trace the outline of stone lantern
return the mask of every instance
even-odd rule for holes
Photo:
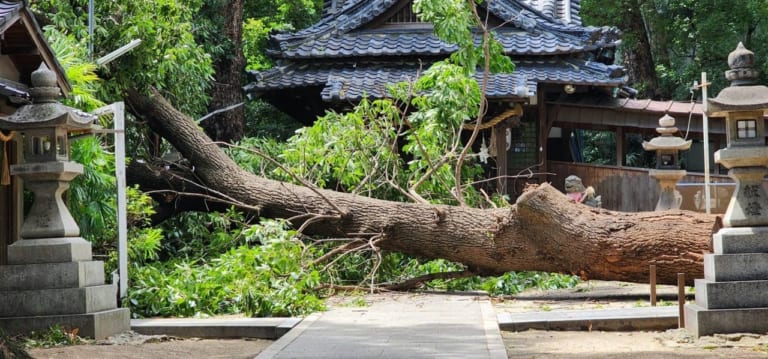
[[[95,117],[66,106],[57,101],[61,91],[56,84],[56,74],[43,65],[31,75],[33,87],[29,91],[35,103],[20,108],[8,118],[0,118],[0,128],[16,131],[23,135],[23,163],[11,166],[11,175],[18,175],[23,179],[28,190],[34,192],[34,201],[21,229],[22,239],[49,238],[59,238],[70,244],[83,244],[84,240],[67,240],[67,238],[79,238],[79,229],[62,199],[62,195],[69,187],[69,182],[75,177],[83,172],[83,165],[69,161],[69,134],[91,132]],[[10,264],[27,261],[22,255],[9,258]]]
[[[675,125],[675,119],[668,114],[659,119],[659,126],[656,131],[661,135],[643,143],[643,148],[647,151],[656,151],[657,156],[656,161],[656,169],[649,171],[649,175],[658,181],[660,188],[660,196],[655,209],[657,211],[672,209],[679,209],[681,203],[679,194],[675,188],[678,181],[687,174],[686,170],[680,170],[679,161],[679,151],[689,149],[692,143],[691,139],[687,141],[674,135],[679,130]]]
[[[715,161],[730,169],[729,174],[736,182],[736,188],[723,219],[724,227],[768,226],[768,199],[762,185],[763,178],[768,171],[768,149],[765,145],[764,113],[768,108],[768,87],[756,84],[759,74],[755,67],[754,54],[739,43],[738,47],[729,55],[728,60],[731,70],[726,71],[726,78],[731,81],[731,86],[724,89],[714,98],[709,101],[709,111],[713,115],[724,115],[726,120],[727,147],[715,152]]]
[[[729,175],[737,184],[723,219],[723,227],[712,237],[713,254],[704,254],[704,279],[695,279],[695,302],[685,306],[685,327],[697,336],[724,333],[746,332],[763,333],[768,331],[768,240],[768,200],[762,181],[768,170],[768,149],[765,145],[764,115],[768,110],[768,87],[757,84],[758,72],[755,68],[754,54],[741,44],[728,57],[729,70],[724,74],[732,84],[720,92],[716,98],[710,99],[708,113],[712,116],[724,116],[726,121],[727,147],[715,152],[715,161],[729,168]]]
[[[0,329],[9,334],[44,330],[56,324],[69,328],[78,328],[81,336],[102,338],[130,329],[130,314],[127,308],[117,308],[117,284],[105,284],[104,264],[100,261],[93,261],[91,244],[80,236],[80,230],[61,197],[72,179],[83,172],[83,165],[69,161],[69,137],[73,135],[92,132],[95,117],[64,105],[57,101],[60,94],[55,73],[42,64],[31,76],[32,87],[29,92],[34,102],[21,107],[11,116],[0,119],[0,129],[14,131],[23,137],[23,163],[13,165],[10,169],[12,175],[21,177],[27,189],[34,193],[34,201],[21,227],[21,238],[8,247],[8,265],[0,266]]]

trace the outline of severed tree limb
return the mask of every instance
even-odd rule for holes
[[[686,211],[626,213],[596,209],[568,201],[567,197],[547,183],[523,194],[511,208],[486,209],[393,202],[321,189],[322,197],[311,189],[258,177],[241,169],[201,132],[190,118],[180,113],[155,91],[151,96],[130,92],[126,101],[142,114],[151,128],[165,138],[196,167],[195,174],[203,184],[240,201],[261,208],[259,216],[271,218],[290,218],[298,214],[337,215],[337,211],[328,201],[348,211],[349,215],[342,218],[314,222],[306,228],[304,233],[332,237],[344,237],[351,233],[382,233],[375,246],[383,250],[396,251],[423,258],[441,258],[466,264],[468,270],[480,275],[491,275],[511,271],[544,271],[576,274],[593,279],[648,282],[648,265],[656,264],[659,283],[675,284],[678,272],[685,273],[690,282],[703,276],[703,253],[710,251],[710,242],[715,216]],[[435,207],[443,214],[439,221],[435,221]]]

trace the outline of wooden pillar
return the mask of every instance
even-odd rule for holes
[[[11,217],[12,223],[11,229],[10,244],[20,239],[21,239],[21,230],[24,219],[24,199],[23,192],[24,186],[23,181],[19,176],[14,176],[12,179],[12,204],[13,208]],[[9,157],[12,164],[23,163],[23,144],[21,136],[15,136],[11,148],[11,152]]]
[[[508,193],[507,185],[508,181],[508,159],[506,145],[506,130],[508,126],[507,120],[502,122],[493,127],[493,134],[496,147],[497,187],[498,193],[503,195]]]
[[[0,265],[3,265],[7,264],[7,245],[10,244],[10,232],[11,227],[10,225],[11,221],[10,210],[11,206],[10,203],[11,186],[0,186]]]
[[[12,177],[10,186],[0,186],[0,265],[7,265],[7,246],[13,243],[19,236],[23,218],[23,186],[20,179]],[[8,143],[9,153],[8,152],[10,164],[21,162],[21,151],[18,151],[20,142],[15,139]],[[2,155],[2,150],[0,147],[0,155]]]
[[[537,147],[538,153],[538,163],[541,164],[537,171],[542,174],[539,177],[539,182],[542,183],[549,181],[546,174],[548,172],[547,153],[547,143],[548,137],[553,121],[549,121],[545,93],[540,87],[537,92],[538,120],[538,140]]]
[[[616,146],[616,166],[620,167],[624,165],[625,149],[625,136],[623,127],[617,127],[615,132]]]

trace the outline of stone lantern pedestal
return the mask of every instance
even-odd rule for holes
[[[736,50],[730,54],[728,60],[731,70],[726,72],[726,77],[732,81],[731,86],[722,90],[717,98],[709,100],[710,114],[725,115],[728,146],[715,153],[715,161],[729,168],[729,175],[737,184],[723,219],[724,227],[713,235],[713,254],[704,254],[704,279],[695,279],[695,303],[685,305],[685,328],[697,336],[741,332],[768,333],[768,197],[763,187],[763,178],[768,171],[768,150],[765,146],[764,114],[768,111],[768,87],[754,84],[758,75],[754,67],[754,55],[740,43]]]
[[[677,183],[688,173],[684,170],[662,170],[654,169],[649,171],[649,176],[656,179],[660,188],[659,200],[658,201],[655,210],[658,211],[662,211],[672,209],[679,209],[681,204],[681,198],[676,188]]]
[[[78,329],[78,335],[101,339],[130,329],[130,314],[127,308],[117,308],[117,284],[105,284],[104,264],[100,261],[93,261],[91,243],[80,237],[80,230],[61,197],[72,179],[83,172],[83,166],[68,160],[68,131],[88,132],[94,118],[65,106],[50,98],[59,91],[55,86],[55,75],[42,66],[32,77],[34,87],[29,91],[36,96],[35,103],[20,108],[9,119],[0,119],[0,128],[14,130],[23,135],[25,163],[11,166],[11,174],[22,178],[27,189],[34,193],[34,200],[21,228],[21,238],[8,247],[8,265],[0,266],[0,329],[9,334],[44,331],[56,324],[68,329]]]

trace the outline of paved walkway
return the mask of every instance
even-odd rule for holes
[[[336,307],[327,312],[314,314],[310,316],[260,354],[256,359],[277,358],[488,358],[496,359],[507,358],[493,308],[487,297],[470,295],[404,294],[400,295],[388,294],[380,297],[373,296],[370,305],[362,307]]]

